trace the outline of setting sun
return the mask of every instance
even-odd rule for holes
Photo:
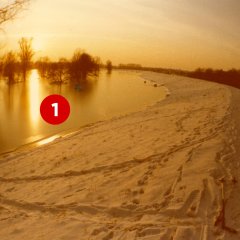
[[[40,55],[41,55],[41,50],[42,52],[45,48],[43,41],[41,38],[42,37],[37,37],[35,38],[34,38],[32,43],[33,47],[33,49],[35,52],[35,54]]]
[[[233,67],[238,68],[240,60],[240,50],[239,46],[240,38],[238,31],[240,19],[239,10],[239,1],[234,0],[226,1],[213,0],[193,1],[186,0],[178,1],[152,0],[138,0],[126,1],[99,0],[83,1],[73,0],[69,1],[47,0],[37,0],[31,2],[25,11],[21,13],[18,20],[8,24],[5,28],[8,39],[12,42],[7,45],[16,47],[15,40],[21,37],[33,37],[34,50],[43,56],[48,55],[55,60],[63,56],[70,57],[75,48],[86,49],[95,56],[100,56],[105,61],[110,58],[114,64],[125,63],[137,63],[145,66],[190,69],[194,69],[198,67],[207,67],[228,69]]]

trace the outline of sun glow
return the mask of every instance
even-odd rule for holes
[[[86,1],[72,0],[68,1],[50,0],[35,0],[29,4],[28,10],[23,12],[21,18],[15,20],[11,23],[4,25],[4,31],[7,38],[0,42],[0,48],[5,43],[9,49],[17,48],[18,39],[25,37],[33,38],[33,46],[35,53],[35,60],[42,56],[49,56],[51,60],[63,57],[70,58],[75,49],[82,48],[93,55],[101,57],[103,63],[109,58],[116,66],[120,63],[136,63],[150,67],[161,67],[191,70],[201,67],[223,68],[224,69],[239,68],[240,56],[240,50],[239,46],[240,38],[238,31],[240,19],[240,1],[236,0],[223,1],[215,0],[190,1],[186,0],[177,1],[155,0],[134,0],[130,1],[96,0]]]
[[[42,51],[44,47],[43,45],[44,45],[42,40],[38,38],[34,38],[32,43],[33,49],[36,54]]]

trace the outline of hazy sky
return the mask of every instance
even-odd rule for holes
[[[11,48],[17,49],[17,41],[21,36],[33,37],[33,44],[37,52],[37,56],[49,55],[53,60],[63,56],[70,57],[76,48],[84,49],[94,56],[100,56],[103,61],[111,59],[114,64],[125,63],[138,63],[145,66],[193,69],[198,67],[229,68],[240,68],[240,0],[234,0],[109,0],[32,0],[27,10],[23,12],[13,21],[2,26],[7,34],[1,36],[1,41],[6,43],[4,50]]]

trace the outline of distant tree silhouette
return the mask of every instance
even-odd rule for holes
[[[93,59],[95,64],[95,70],[94,68],[95,74],[99,75],[98,74],[100,69],[101,64],[102,65],[100,57],[96,57]]]
[[[138,70],[142,70],[146,69],[146,70],[149,68],[144,68],[139,64],[131,63],[127,63],[129,64],[119,64],[118,68],[121,69],[125,69]],[[161,70],[160,68],[157,70]],[[152,67],[151,69],[153,69]]]
[[[87,76],[89,73],[93,73],[99,70],[99,65],[89,54],[85,53],[80,50],[76,50],[74,53],[74,54],[70,63],[69,70],[70,75],[72,79],[79,81],[83,81],[86,80]]]
[[[0,14],[0,25],[7,21],[8,21],[14,18],[23,8],[29,1],[30,0],[16,0],[12,1],[1,1]]]
[[[16,69],[16,62],[17,64],[16,54],[12,51],[9,52],[3,56],[3,76],[8,78],[8,83],[10,84],[14,83],[15,79],[14,80]]]
[[[16,16],[24,7],[31,0],[14,0],[10,1],[4,0],[5,1],[1,1],[0,8],[0,25],[4,24],[6,22],[15,18]],[[1,62],[1,74],[8,78],[9,82],[10,83],[14,82],[14,77],[17,64],[16,54],[11,51],[10,51],[2,57]]]
[[[110,73],[111,73],[112,69],[112,63],[109,59],[106,64],[107,72]]]
[[[215,82],[224,84],[240,88],[240,70],[232,69],[228,71],[225,71],[221,69],[216,70],[210,69],[212,68],[204,69],[199,68],[194,71],[190,72],[188,72],[185,74],[186,76],[195,78],[202,79]]]
[[[18,41],[20,49],[19,54],[20,60],[22,73],[23,75],[23,79],[26,80],[26,74],[29,69],[31,65],[32,58],[34,54],[32,47],[32,39],[22,38]]]
[[[66,82],[64,81],[68,79],[68,63],[67,59],[63,58],[61,58],[57,61],[59,62],[54,62],[49,64],[47,75],[47,78],[50,79],[52,84],[60,84]]]
[[[56,80],[61,83],[62,83],[66,80],[68,71],[67,66],[68,66],[68,62],[66,58],[59,58],[59,59],[56,65]]]
[[[65,58],[59,58],[59,61],[51,62],[48,57],[44,57],[40,58],[35,62],[35,66],[38,70],[41,76],[49,80],[53,84],[58,84],[65,83],[70,80],[70,81],[81,82],[86,81],[88,74],[94,74],[94,75],[98,73],[100,69],[100,58],[96,57],[94,58],[88,54],[83,52],[80,50],[76,50],[73,55],[72,59],[70,61]]]
[[[49,57],[45,56],[46,57],[41,57],[35,62],[35,66],[38,70],[40,74],[42,77],[46,77],[49,67],[50,63],[50,61]]]

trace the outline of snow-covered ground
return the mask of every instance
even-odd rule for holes
[[[239,92],[223,85],[171,75],[162,77],[162,74],[145,72],[141,77],[167,87],[170,94],[167,98],[141,111],[91,125],[67,137],[58,139],[51,143],[34,149],[17,151],[0,157],[0,240],[33,239],[63,239],[147,239],[176,240],[240,239],[240,218],[239,189],[238,134],[233,111],[240,98]]]

